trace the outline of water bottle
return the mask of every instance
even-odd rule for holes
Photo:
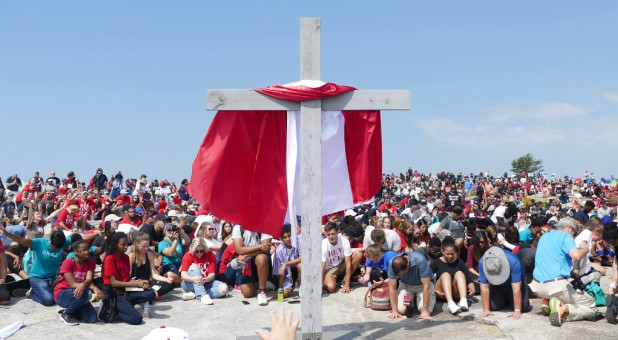
[[[278,296],[277,294],[278,300],[278,302],[282,303],[283,301],[284,303],[284,290],[281,288],[279,288],[278,291]]]

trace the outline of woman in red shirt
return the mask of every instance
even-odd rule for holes
[[[105,294],[116,294],[116,306],[120,319],[132,325],[136,325],[142,323],[142,315],[135,309],[134,305],[152,302],[155,297],[155,291],[150,289],[149,280],[131,279],[130,274],[131,268],[129,256],[125,254],[128,247],[129,240],[126,234],[122,232],[116,232],[111,235],[108,245],[107,254],[104,260],[102,272]],[[148,308],[146,304],[144,307],[144,314],[146,314]]]
[[[60,268],[60,274],[58,282],[54,288],[54,299],[59,306],[65,308],[60,317],[63,322],[68,325],[77,325],[79,320],[86,323],[96,323],[97,319],[96,312],[90,301],[92,296],[91,291],[95,293],[97,299],[103,299],[103,293],[92,282],[94,276],[95,262],[90,256],[90,244],[86,241],[81,239],[71,246],[75,252],[74,258],[64,260]]]
[[[182,281],[181,286],[183,290],[182,299],[185,300],[199,299],[203,304],[212,305],[212,298],[218,298],[226,296],[228,291],[228,285],[215,279],[216,256],[208,247],[204,239],[200,237],[196,237],[190,244],[190,250],[183,257],[180,270]]]

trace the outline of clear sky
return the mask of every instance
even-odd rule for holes
[[[618,2],[612,1],[340,1],[302,1],[0,1],[0,113],[2,137],[0,176],[3,180],[14,171],[27,179],[37,169],[46,177],[52,168],[62,177],[71,169],[85,182],[101,166],[109,177],[119,170],[131,177],[167,178],[177,182],[190,177],[191,163],[215,113],[205,110],[206,89],[249,89],[299,80],[299,17],[320,17],[322,21],[322,80],[364,89],[411,89],[413,110],[383,112],[383,166],[385,172],[402,172],[410,166],[426,173],[444,170],[501,173],[510,169],[510,160],[529,152],[543,160],[546,171],[579,176],[587,169],[600,177],[615,174],[618,122],[618,45],[614,39],[618,30]]]

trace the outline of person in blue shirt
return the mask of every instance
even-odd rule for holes
[[[384,247],[380,244],[372,244],[365,249],[366,260],[364,274],[359,279],[359,283],[363,284],[379,282],[388,278],[388,266],[392,258],[396,256],[397,253]]]
[[[521,319],[521,312],[526,312],[531,310],[529,303],[525,278],[525,272],[520,262],[519,258],[508,249],[502,249],[498,247],[490,247],[479,262],[479,278],[481,286],[481,298],[483,306],[483,310],[479,317],[483,318],[492,315],[491,311],[497,311],[509,308],[513,308],[513,312],[510,316],[515,320]],[[516,227],[508,227],[505,231],[505,238],[509,243],[513,242],[517,242],[518,234]]]
[[[13,241],[18,243],[31,249],[33,260],[33,264],[29,274],[29,279],[31,287],[30,298],[35,301],[45,306],[50,306],[54,304],[53,288],[51,284],[58,272],[60,265],[63,260],[63,248],[67,248],[70,244],[70,237],[68,240],[62,231],[54,231],[49,238],[40,238],[28,239],[6,232],[4,226],[0,225],[0,231]]]
[[[542,225],[546,223],[544,219],[538,215],[531,217],[531,223],[529,227],[519,231],[519,239],[517,243],[532,245],[535,239],[540,235]]]
[[[396,256],[389,262],[388,271],[389,297],[392,308],[388,318],[393,319],[397,319],[403,316],[406,312],[406,307],[411,307],[415,302],[418,309],[421,313],[419,318],[429,322],[434,320],[430,315],[435,304],[434,280],[434,276],[425,257],[420,252],[407,252]],[[410,305],[406,306],[408,300]]]
[[[590,294],[578,294],[572,285],[567,279],[570,278],[572,260],[579,260],[587,256],[589,250],[587,246],[578,249],[575,244],[574,237],[578,232],[578,225],[575,219],[568,217],[562,219],[557,223],[556,228],[540,238],[537,248],[535,259],[535,267],[533,273],[534,278],[529,287],[537,296],[543,299],[542,308],[544,313],[549,312],[550,322],[553,326],[561,326],[564,317],[570,321],[596,318],[596,305],[595,300]]]

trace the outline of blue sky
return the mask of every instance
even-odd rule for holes
[[[443,170],[503,173],[509,169],[511,160],[528,152],[543,160],[546,171],[579,176],[587,169],[602,177],[614,174],[618,124],[618,46],[613,39],[618,28],[618,3],[611,1],[584,2],[564,1],[438,1],[311,1],[234,1],[224,2],[188,1],[177,3],[158,1],[1,1],[0,8],[0,114],[3,136],[0,176],[3,180],[14,171],[27,178],[37,169],[45,176],[53,169],[62,176],[72,169],[85,181],[101,166],[109,176],[119,170],[134,178],[145,172],[151,178],[167,178],[177,182],[190,176],[192,162],[214,113],[205,110],[205,89],[245,89],[296,81],[299,77],[299,17],[322,18],[322,80],[367,89],[411,89],[413,110],[383,112],[383,167],[386,172],[402,172],[409,166],[427,173]]]

